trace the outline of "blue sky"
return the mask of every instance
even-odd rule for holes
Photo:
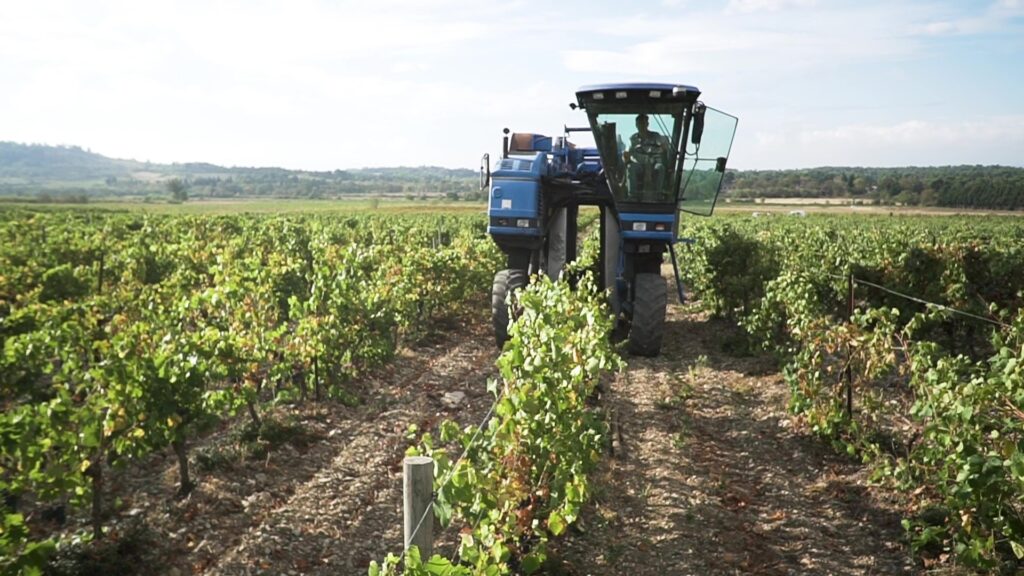
[[[617,2],[589,1],[376,0],[369,2],[204,0],[144,1],[3,0],[0,10],[0,140],[79,145],[108,156],[165,162],[204,161],[227,165],[326,170],[374,166],[427,165],[476,168],[481,153],[499,151],[501,129],[559,135],[564,125],[583,125],[582,113],[569,110],[575,88],[588,84],[637,80],[691,84],[702,88],[705,103],[740,117],[730,166],[747,170],[831,165],[896,166],[907,165],[996,164],[1024,166],[1024,0],[890,2],[886,1],[762,0]]]

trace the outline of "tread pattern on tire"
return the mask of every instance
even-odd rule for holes
[[[634,287],[633,315],[629,335],[629,350],[632,354],[640,356],[657,356],[661,351],[667,303],[667,281],[659,274],[641,273],[636,275]]]
[[[502,349],[508,338],[508,330],[510,321],[514,316],[506,302],[508,295],[527,285],[528,277],[526,271],[518,269],[507,269],[496,272],[492,288],[492,319],[494,327],[495,341],[498,349]]]

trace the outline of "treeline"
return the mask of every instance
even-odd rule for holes
[[[83,203],[103,198],[124,198],[167,199],[173,196],[168,185],[173,180],[178,180],[185,185],[185,198],[251,198],[255,197],[325,199],[355,196],[383,197],[387,196],[417,199],[442,196],[454,200],[479,200],[486,196],[479,191],[476,179],[450,177],[446,178],[427,177],[400,179],[351,177],[347,179],[306,177],[293,175],[288,177],[230,176],[205,176],[148,180],[131,177],[125,178],[110,177],[99,183],[83,183],[64,185],[52,183],[18,183],[0,182],[0,200],[33,201],[48,203]]]
[[[1024,168],[1000,166],[947,166],[937,167],[864,168],[860,167],[828,167],[794,170],[729,171],[726,175],[724,193],[727,198],[744,199],[791,197],[814,198],[846,198],[867,203],[1015,210],[1024,207]]]
[[[207,163],[183,163],[167,164],[111,159],[76,146],[54,146],[0,142],[0,197],[58,202],[82,202],[100,197],[142,197],[165,198],[169,196],[168,183],[175,180],[183,184],[189,198],[275,197],[286,198],[333,198],[352,195],[375,196],[403,196],[409,198],[445,196],[451,199],[480,199],[478,177],[475,171],[428,166],[415,167],[366,168],[328,171],[303,171],[272,167],[223,167]]]
[[[451,199],[475,199],[480,197],[476,176],[470,177],[427,175],[415,175],[415,169],[407,169],[410,173],[400,176],[390,176],[366,170],[350,171],[339,171],[322,176],[305,173],[255,173],[236,176],[201,176],[183,179],[190,197],[226,198],[241,197],[273,197],[318,199],[357,195],[364,196],[403,196],[409,199],[428,196],[445,196]],[[137,183],[129,183],[127,189],[137,189]]]
[[[162,164],[108,158],[76,146],[27,145],[0,141],[0,197],[51,202],[82,202],[101,197],[169,198],[168,182],[175,179],[184,184],[187,198],[231,198],[260,197],[326,199],[353,196],[390,196],[411,199],[442,196],[450,199],[483,200],[487,194],[479,190],[478,174],[474,170],[423,166],[317,171],[303,171],[272,167],[223,167],[207,163]],[[873,204],[992,209],[1024,209],[1024,168],[997,166],[949,166],[884,168],[834,167],[788,170],[729,170],[724,177],[723,197],[738,200],[789,197],[812,198],[840,198],[867,204]]]

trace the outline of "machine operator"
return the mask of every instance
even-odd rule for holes
[[[656,201],[663,200],[668,163],[669,143],[667,137],[657,132],[649,130],[649,119],[647,114],[640,113],[636,118],[637,132],[630,137],[629,149],[623,153],[623,159],[627,166],[628,190],[629,199],[637,201]]]

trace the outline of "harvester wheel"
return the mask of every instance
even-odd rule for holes
[[[667,287],[665,279],[659,274],[651,273],[640,273],[635,276],[632,320],[629,335],[629,350],[633,355],[642,356],[657,356],[661,351],[667,303]]]
[[[506,303],[509,294],[513,293],[517,290],[526,286],[528,280],[528,276],[525,270],[517,269],[499,270],[495,276],[492,288],[492,318],[494,326],[495,337],[497,348],[501,349],[508,338],[508,332],[510,321],[515,315],[513,309]]]

